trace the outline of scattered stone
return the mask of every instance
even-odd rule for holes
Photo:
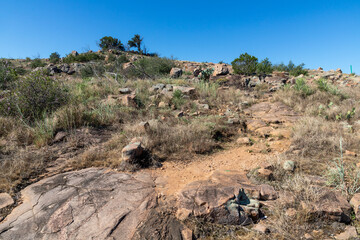
[[[176,118],[180,118],[184,116],[185,115],[183,111],[176,111],[174,115],[175,115]]]
[[[136,67],[134,65],[132,62],[127,62],[129,63],[125,63],[122,65],[122,69],[125,70],[130,70]]]
[[[278,198],[278,194],[272,186],[266,184],[262,184],[260,187],[260,200],[276,200]]]
[[[74,51],[71,52],[71,55],[74,56],[78,56],[80,54],[78,52],[74,50]]]
[[[286,216],[291,217],[295,217],[297,213],[297,210],[294,208],[288,208],[285,213]]]
[[[247,137],[240,137],[235,141],[239,144],[241,144],[250,145],[252,143],[250,139]]]
[[[140,132],[145,132],[143,133],[148,132],[150,131],[150,126],[149,122],[140,122],[139,124],[139,128]]]
[[[360,205],[360,193],[357,193],[351,198],[350,203],[354,210],[354,212],[356,216],[357,219],[360,220],[360,213],[359,209]]]
[[[10,195],[6,193],[0,193],[0,210],[9,206],[15,203],[14,202],[14,201]],[[1,234],[0,236],[1,238]]]
[[[127,88],[120,88],[119,91],[120,94],[130,94],[132,92],[131,89]]]
[[[122,104],[129,107],[137,107],[136,96],[135,94],[127,94],[123,96],[120,99]]]
[[[290,160],[288,160],[284,162],[283,167],[284,170],[293,172],[295,168],[295,162]]]
[[[358,155],[354,152],[346,150],[345,153],[346,156],[356,157]]]
[[[170,77],[173,78],[177,78],[182,77],[180,76],[184,73],[183,72],[181,68],[172,68],[170,72]]]
[[[313,237],[313,236],[308,233],[307,232],[304,236],[304,239],[309,240],[315,239]]]
[[[59,142],[64,140],[67,135],[68,137],[68,133],[63,131],[61,131],[57,133],[54,138],[53,142],[56,143],[54,142]]]
[[[159,108],[165,108],[169,105],[165,103],[166,102],[161,101],[158,105]]]
[[[271,231],[270,230],[268,226],[262,223],[257,223],[259,224],[255,224],[253,228],[252,229],[252,230],[265,234],[270,234]]]
[[[345,229],[345,231],[335,236],[335,239],[340,240],[346,240],[354,238],[357,238],[358,235],[357,234],[356,228],[353,226],[346,226]]]
[[[196,91],[195,88],[191,87],[179,86],[173,86],[173,91],[175,92],[177,90],[181,91],[184,95],[190,96],[194,96]]]
[[[263,178],[267,180],[273,180],[274,178],[273,171],[272,171],[268,169],[261,168],[257,170],[258,177]]]

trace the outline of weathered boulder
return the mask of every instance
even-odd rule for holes
[[[181,76],[183,72],[181,68],[172,68],[170,72],[170,77],[173,78],[177,78],[181,77]]]
[[[213,76],[225,75],[229,74],[229,70],[227,65],[225,64],[215,64],[214,69]]]
[[[358,237],[356,229],[354,226],[346,226],[345,231],[335,236],[335,239],[340,240],[359,239],[356,237]]]
[[[141,173],[131,175],[112,171],[91,168],[78,171],[66,173],[42,180],[25,188],[21,193],[23,201],[5,220],[0,223],[0,239],[20,239],[24,240],[41,239],[133,239],[138,226],[148,219],[150,210],[156,205],[153,180],[149,174]]]
[[[130,94],[132,92],[130,88],[120,88],[119,91],[120,94]]]
[[[173,91],[175,92],[177,90],[181,91],[184,95],[193,96],[194,96],[195,92],[196,92],[195,88],[191,87],[183,86],[173,86]]]
[[[74,50],[74,51],[71,52],[71,55],[74,56],[78,56],[80,54],[78,52]]]

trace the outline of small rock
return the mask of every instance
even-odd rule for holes
[[[278,198],[278,195],[274,188],[271,186],[266,184],[262,184],[260,187],[260,199],[263,200],[274,200]]]
[[[337,70],[336,68],[336,72],[341,73],[342,73],[342,71],[339,67]]]
[[[163,101],[159,103],[158,106],[160,108],[166,108],[168,105],[164,102]]]
[[[58,132],[55,136],[53,142],[59,142],[63,140],[64,140],[64,139],[68,134],[67,132],[61,131],[62,132]]]
[[[13,204],[14,204],[14,201],[10,195],[6,193],[0,193],[0,210]]]
[[[267,225],[265,225],[261,223],[257,224],[255,224],[255,225],[252,229],[252,230],[265,234],[269,234],[270,232],[270,230]]]
[[[257,171],[259,177],[269,180],[273,180],[274,179],[273,172],[273,171],[267,169],[261,168]]]
[[[295,167],[295,162],[290,160],[286,160],[288,161],[285,161],[283,165],[283,169],[287,171],[294,171]]]
[[[131,89],[127,88],[120,88],[119,91],[120,94],[130,94],[131,93]]]
[[[321,71],[323,71],[323,69],[324,68],[320,67],[316,70]]]
[[[350,239],[358,237],[357,236],[357,232],[355,227],[353,226],[346,226],[345,231],[335,236],[335,239],[340,240],[346,240]]]
[[[359,209],[360,205],[360,193],[357,193],[351,198],[350,203],[354,210],[354,212],[356,216],[357,219],[360,220],[360,213]]]
[[[184,112],[182,111],[179,111],[175,112],[175,117],[178,118],[183,117],[184,116]]]
[[[136,96],[135,94],[127,94],[121,97],[121,103],[126,106],[131,107],[137,107]]]
[[[250,145],[251,144],[251,140],[247,137],[240,137],[235,141],[239,144],[243,144]]]
[[[126,63],[125,62],[122,66],[122,69],[125,70],[130,70],[134,68],[134,64],[130,62]]]
[[[304,237],[306,240],[310,240],[314,239],[313,236],[308,233],[307,232],[304,236]]]
[[[139,130],[142,132],[149,132],[150,128],[150,126],[149,122],[140,122],[139,125]]]
[[[134,142],[136,143],[131,143],[126,146],[122,149],[122,159],[125,161],[132,161],[143,154],[144,150],[142,146],[141,147],[141,142]]]
[[[74,51],[71,52],[71,55],[74,56],[78,56],[80,54],[78,52],[74,50]]]
[[[286,216],[291,217],[295,217],[297,213],[297,210],[293,208],[288,208],[285,213]]]
[[[173,78],[179,78],[182,74],[183,73],[182,69],[178,68],[172,68],[170,72],[170,77]]]
[[[345,153],[346,156],[350,156],[355,157],[358,155],[354,152],[346,150]]]

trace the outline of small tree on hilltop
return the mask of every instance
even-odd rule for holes
[[[119,50],[124,51],[125,49],[123,45],[119,39],[111,37],[112,36],[106,36],[100,39],[100,43],[98,44],[101,49],[102,47],[102,50],[112,49],[116,49]]]
[[[270,59],[266,58],[263,60],[258,64],[257,63],[256,73],[260,75],[262,75],[269,74],[273,72],[273,68],[272,63],[268,60]]]
[[[127,42],[129,43],[128,44],[130,48],[134,47],[137,48],[139,53],[141,53],[142,52],[141,47],[141,43],[142,45],[143,38],[141,38],[139,34],[135,34],[133,38]]]
[[[239,58],[237,58],[231,63],[234,71],[237,74],[241,74],[250,75],[256,72],[256,69],[258,64],[258,60],[256,57],[252,56],[247,53],[243,53],[245,54],[241,54]]]
[[[56,52],[52,52],[54,53],[51,53],[50,58],[50,62],[55,64],[55,63],[59,62],[60,58],[60,54]]]

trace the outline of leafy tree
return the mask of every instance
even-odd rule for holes
[[[241,54],[239,58],[237,58],[231,63],[234,71],[237,74],[241,74],[250,75],[256,72],[257,67],[258,63],[258,59],[254,56],[249,55],[248,53],[243,53],[245,54]]]
[[[99,47],[103,49],[101,50],[114,49],[124,51],[125,49],[123,45],[119,39],[111,37],[112,36],[106,36],[100,39]]]
[[[256,73],[260,75],[267,74],[268,74],[272,73],[273,69],[272,64],[269,60],[270,59],[266,58],[263,60],[258,64],[257,65],[256,69]]]
[[[128,42],[129,47],[132,48],[134,47],[137,48],[139,53],[141,53],[142,52],[141,47],[141,43],[142,45],[143,38],[141,38],[139,34],[135,34],[133,38],[130,40]]]
[[[50,58],[50,62],[55,64],[55,63],[59,62],[60,58],[60,54],[56,52],[52,52],[54,53],[51,53]]]

